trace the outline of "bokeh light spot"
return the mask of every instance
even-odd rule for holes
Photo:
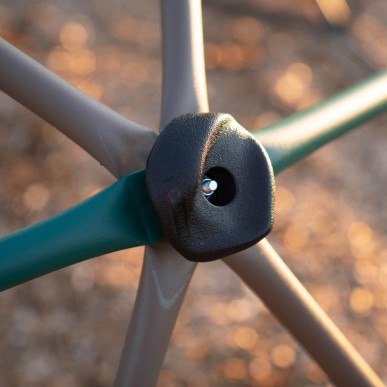
[[[280,368],[288,368],[294,364],[295,360],[295,352],[292,348],[287,345],[285,345],[281,344],[273,348],[272,352],[271,353],[271,357],[273,364]]]
[[[61,29],[59,38],[62,45],[64,47],[68,50],[77,50],[83,48],[88,42],[89,35],[87,29],[80,23],[71,22],[63,25]]]
[[[374,297],[372,293],[368,289],[364,288],[358,287],[351,292],[350,299],[350,306],[352,311],[358,314],[364,315],[369,313],[373,306],[374,302]]]
[[[227,362],[224,368],[224,371],[225,375],[228,379],[235,380],[244,380],[247,375],[247,371],[245,362],[243,360],[235,358]]]

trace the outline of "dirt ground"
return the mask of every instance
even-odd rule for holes
[[[275,228],[269,238],[298,277],[377,372],[387,383],[387,136],[385,115],[317,152],[278,177]],[[300,0],[209,0],[204,3],[204,14],[208,85],[211,110],[231,113],[246,129],[259,128],[312,105],[387,66],[387,7],[383,0],[324,1]],[[3,292],[0,296],[0,386],[51,386],[111,386],[135,297],[142,260],[142,249],[135,249],[93,259]],[[3,37],[90,95],[140,123],[157,130],[160,107],[161,82],[159,2],[155,1],[118,1],[0,0],[0,32]],[[158,386],[322,386],[330,384],[324,374],[252,294],[221,261],[199,265],[182,308]],[[0,235],[5,234],[63,210],[113,182],[113,178],[88,155],[62,135],[6,96],[0,93]]]

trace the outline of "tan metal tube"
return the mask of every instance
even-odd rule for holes
[[[94,100],[2,39],[0,37],[0,89],[56,128],[85,150],[112,173],[115,177],[120,177],[136,170],[144,168],[149,153],[157,137],[157,133],[122,116],[101,103]]]
[[[170,339],[187,287],[197,265],[184,258],[166,242],[146,247],[141,278],[132,320],[130,324],[115,384],[116,387],[127,386],[152,386],[156,384]],[[173,118],[182,114],[208,111],[208,104],[205,72],[202,27],[201,4],[200,0],[163,0],[162,5],[163,47],[163,95],[160,125],[161,129]]]
[[[225,263],[249,286],[251,290],[259,296],[269,309],[318,363],[336,385],[345,387],[352,386],[385,386],[380,379],[302,285],[265,238],[259,244],[239,253],[224,259]]]

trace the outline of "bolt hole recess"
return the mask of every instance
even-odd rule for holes
[[[235,183],[234,178],[230,172],[224,168],[220,167],[215,167],[208,170],[205,174],[205,176],[217,182],[218,186],[217,188],[211,196],[207,197],[207,200],[212,204],[216,206],[224,206],[228,204],[232,201],[235,196],[236,192],[236,187]]]

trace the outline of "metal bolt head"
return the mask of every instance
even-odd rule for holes
[[[215,192],[218,187],[218,183],[216,181],[209,178],[205,177],[202,182],[202,188],[203,192],[206,197],[210,197]]]

